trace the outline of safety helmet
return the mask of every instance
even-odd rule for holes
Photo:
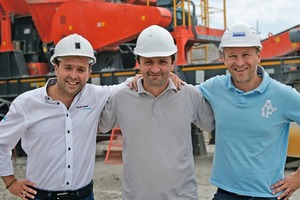
[[[262,48],[262,45],[259,38],[258,34],[254,28],[247,24],[243,22],[236,22],[227,28],[224,33],[221,39],[221,43],[220,44],[219,49],[222,53],[224,47],[257,47],[261,52]]]
[[[81,36],[77,34],[73,34],[68,36],[67,36],[60,40],[55,47],[54,52],[55,53],[51,56],[50,61],[54,66],[55,64],[55,59],[59,57],[70,56],[82,56],[86,57],[91,58],[91,61],[88,63],[92,65],[96,63],[96,58],[95,56],[96,54],[91,45],[90,42]]]
[[[172,35],[165,29],[161,27],[156,25],[152,25],[142,31],[139,36],[136,43],[136,47],[134,49],[134,54],[137,55],[144,57],[161,57],[170,56],[176,53],[177,51],[177,47],[174,43],[174,41]]]

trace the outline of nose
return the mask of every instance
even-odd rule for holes
[[[161,69],[159,64],[156,63],[152,65],[154,66],[151,67],[151,72],[155,73],[160,72]]]
[[[78,76],[77,70],[74,69],[70,71],[70,77],[73,78],[77,78]]]
[[[244,61],[243,57],[242,56],[238,56],[236,60],[235,64],[239,66],[243,66],[245,62]]]

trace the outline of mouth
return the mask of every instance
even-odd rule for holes
[[[65,81],[70,85],[78,85],[79,83],[80,82],[72,81]]]
[[[160,74],[148,74],[148,76],[155,77],[160,77],[162,75]]]
[[[243,72],[249,69],[248,68],[248,67],[244,68],[232,68],[237,72]]]

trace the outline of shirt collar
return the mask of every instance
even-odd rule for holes
[[[46,101],[52,100],[52,99],[47,93],[47,87],[55,85],[57,81],[57,78],[49,78],[44,87],[43,86],[42,95],[44,97]],[[86,87],[86,84],[79,93],[75,96],[74,100],[77,99],[79,100]]]
[[[48,96],[47,92],[47,88],[50,86],[54,85],[57,81],[57,79],[55,78],[52,78],[48,79],[48,80],[42,90],[42,96],[45,98],[46,102],[50,100],[51,98],[52,97]]]
[[[257,68],[257,72],[258,76],[262,77],[262,81],[258,87],[248,92],[244,92],[247,93],[252,93],[256,91],[260,93],[263,93],[265,90],[270,81],[270,77],[268,73],[266,72],[262,66],[258,66]],[[229,90],[235,90],[239,92],[243,92],[234,86],[232,79],[232,77],[230,73],[229,73],[225,76],[227,76],[226,83],[226,88]]]

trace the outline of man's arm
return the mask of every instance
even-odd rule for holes
[[[277,198],[287,200],[294,192],[300,188],[300,167],[299,167],[296,172],[293,173],[285,177],[283,180],[279,181],[271,186],[272,191],[273,190],[272,194],[276,194],[282,192]],[[290,105],[285,107],[285,112],[288,113],[291,118],[290,120],[296,122],[299,126],[300,124],[300,113],[294,111],[299,111],[300,107],[300,95],[298,91],[293,88],[290,88],[287,92],[285,96],[289,96],[287,97],[289,98],[288,105]]]
[[[196,89],[197,97],[196,106],[195,110],[197,111],[197,118],[195,124],[195,125],[204,130],[208,132],[214,130],[215,126],[215,121],[213,113],[211,106],[207,100],[206,100],[202,94],[202,93],[199,88],[199,86],[192,86],[195,91]]]
[[[99,127],[98,127],[100,131],[104,133],[109,131],[116,126],[117,120],[116,114],[115,109],[116,111],[115,107],[117,106],[114,100],[115,98],[113,93],[112,95],[108,101],[107,102],[101,113],[99,121]]]
[[[16,196],[20,197],[25,200],[24,195],[31,198],[35,197],[31,194],[37,194],[34,190],[28,187],[29,186],[35,187],[35,184],[27,180],[17,180],[13,173],[13,166],[11,158],[11,150],[17,143],[25,132],[26,128],[24,124],[25,120],[23,115],[21,111],[21,106],[18,106],[14,101],[10,107],[8,112],[5,117],[0,123],[0,175],[9,192]]]

